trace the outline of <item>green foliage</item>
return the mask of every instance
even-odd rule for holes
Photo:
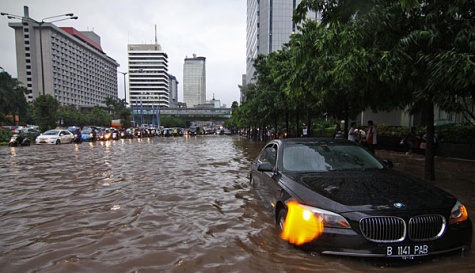
[[[87,124],[100,126],[109,127],[111,126],[112,117],[105,111],[99,107],[95,106],[90,113],[86,115],[85,119]]]
[[[318,137],[332,137],[334,133],[336,127],[334,123],[332,121],[328,120],[318,121],[312,132],[312,135]]]
[[[161,126],[165,127],[166,128],[171,128],[175,127],[184,128],[186,127],[186,122],[183,120],[179,118],[172,116],[161,116],[160,120],[161,122]]]
[[[0,72],[0,123],[10,124],[14,123],[12,119],[8,116],[19,115],[21,124],[25,122],[26,115],[28,107],[28,104],[26,100],[25,95],[27,92],[26,88],[20,86],[19,82],[11,77],[7,72]]]
[[[63,126],[82,126],[86,124],[84,116],[81,113],[74,105],[68,105],[66,106],[60,107],[58,114],[59,119],[63,120]]]
[[[56,127],[58,119],[58,112],[60,108],[60,104],[55,98],[50,95],[41,95],[33,101],[32,107],[33,117],[35,124],[39,126],[39,130],[43,132],[49,129]]]
[[[475,126],[470,126],[455,125],[451,126],[445,126],[441,127],[436,130],[440,137],[440,141],[443,142],[457,144],[471,144],[475,145]]]
[[[104,102],[108,108],[110,113],[111,114],[113,119],[118,119],[122,110],[126,109],[126,104],[125,99],[121,99],[112,97],[109,97],[105,99]]]
[[[0,143],[8,143],[13,133],[9,130],[1,128],[0,129]]]
[[[131,111],[125,108],[120,110],[119,117],[121,119],[122,127],[124,128],[128,128],[132,126],[131,119]]]

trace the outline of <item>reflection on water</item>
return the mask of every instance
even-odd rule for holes
[[[256,156],[263,144],[234,136],[205,136],[207,137],[150,138],[53,146],[37,146],[13,148],[0,146],[0,272],[237,272],[361,272],[380,272],[382,267],[354,259],[310,255],[295,249],[279,239],[279,232],[269,214],[263,210],[262,204],[248,184],[248,172],[251,160]],[[463,258],[455,257],[404,268],[383,268],[386,272],[451,271],[474,269],[473,256]]]

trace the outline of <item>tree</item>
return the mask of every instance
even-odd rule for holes
[[[105,111],[99,107],[95,106],[90,113],[86,116],[86,120],[88,120],[89,124],[101,126],[105,126],[107,127],[111,125],[111,121],[112,119],[110,115]]]
[[[41,95],[33,101],[32,106],[32,111],[33,117],[35,124],[39,126],[40,131],[45,131],[56,127],[58,119],[58,111],[60,107],[60,103],[53,97],[48,94],[46,95]]]
[[[26,118],[27,108],[28,110],[28,104],[25,97],[27,93],[27,89],[21,86],[19,82],[11,77],[7,72],[0,72],[0,123],[13,124],[14,122],[13,116],[19,116],[20,121]]]
[[[351,32],[346,29],[343,24],[335,24],[327,27],[313,20],[306,22],[299,28],[300,32],[292,36],[289,43],[292,54],[293,71],[289,89],[290,95],[299,101],[304,113],[308,114],[307,123],[312,125],[310,117],[320,116],[325,113],[339,120],[353,116],[365,107],[360,91],[361,87],[359,74],[354,74],[353,66],[348,66],[347,58],[351,58],[356,50],[352,42]]]
[[[460,106],[459,102],[468,98],[472,101],[475,94],[475,47],[471,41],[475,35],[475,1],[471,0],[450,2],[438,0],[434,1],[421,1],[420,5],[404,10],[396,5],[388,5],[384,9],[376,10],[370,14],[371,18],[380,18],[382,24],[373,24],[371,32],[375,30],[379,33],[389,33],[390,37],[394,42],[384,49],[381,43],[373,43],[377,47],[382,48],[381,53],[384,68],[381,72],[381,78],[385,81],[399,89],[401,94],[397,100],[405,102],[413,109],[421,109],[425,117],[427,139],[426,160],[424,176],[429,180],[435,180],[434,159],[434,107],[436,106],[443,110],[454,111]]]
[[[60,107],[58,114],[59,119],[62,121],[62,125],[68,126],[79,125],[77,126],[82,126],[86,123],[84,115],[82,115],[80,111],[75,106],[71,104],[72,105],[68,105]]]
[[[434,155],[433,136],[434,106],[449,111],[463,109],[467,101],[473,101],[475,87],[474,50],[473,38],[475,34],[474,24],[475,0],[463,0],[451,2],[436,0],[367,1],[363,0],[304,0],[298,8],[294,19],[300,23],[309,9],[322,11],[323,17],[323,26],[330,28],[343,24],[355,32],[357,39],[353,40],[354,46],[362,48],[349,56],[361,56],[356,62],[348,58],[338,59],[337,64],[345,64],[336,70],[342,83],[352,83],[344,75],[377,75],[366,79],[368,83],[366,92],[371,92],[373,97],[370,102],[375,110],[386,110],[408,105],[412,110],[420,110],[426,115],[427,139],[425,179],[434,180]],[[359,65],[366,62],[369,66]],[[356,68],[348,70],[348,66]],[[370,72],[365,74],[365,68]],[[386,88],[379,88],[382,84]]]
[[[127,108],[126,110],[125,108],[120,110],[119,117],[121,120],[121,124],[123,128],[128,128],[132,126],[131,119],[131,113]]]
[[[126,109],[126,104],[125,99],[121,99],[112,97],[108,97],[103,101],[109,109],[110,114],[115,118],[118,118],[121,111],[121,110]]]
[[[162,116],[161,119],[161,126],[168,128],[178,127],[182,128],[186,127],[186,122],[183,120],[179,118],[171,116]]]

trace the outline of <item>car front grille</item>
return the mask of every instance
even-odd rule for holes
[[[410,239],[416,241],[429,241],[434,240],[438,238],[442,235],[445,230],[446,225],[445,218],[441,215],[423,215],[421,216],[414,217],[410,219],[408,227],[408,234]]]
[[[439,215],[422,215],[420,216],[412,217],[407,225],[403,218],[395,217],[373,217],[365,218],[360,221],[360,230],[365,238],[371,241],[381,243],[390,243],[403,241],[407,236],[414,241],[426,241],[435,240],[443,234],[446,225],[444,216]]]
[[[403,241],[406,235],[406,225],[405,221],[401,218],[395,217],[372,217],[368,218],[365,218],[360,221],[360,229],[364,237],[371,241],[378,242],[396,242]]]

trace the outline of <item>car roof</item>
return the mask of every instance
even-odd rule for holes
[[[280,143],[285,145],[298,144],[350,144],[350,145],[354,144],[354,143],[345,139],[324,138],[314,137],[312,138],[292,138],[276,139],[269,142],[270,144],[271,142]]]

